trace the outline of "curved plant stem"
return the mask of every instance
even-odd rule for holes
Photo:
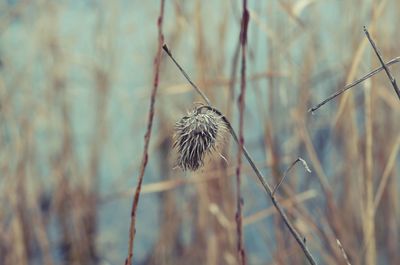
[[[301,162],[302,163],[304,167],[307,172],[311,173],[311,171],[308,166],[308,165],[305,160],[300,157],[299,157],[285,170],[284,174],[279,182],[273,190],[272,193],[272,195],[275,195],[276,192],[279,188],[286,178],[290,170],[299,162]]]
[[[317,264],[313,257],[311,253],[306,246],[304,238],[302,238],[288,218],[282,207],[278,201],[273,193],[271,188],[260,171],[255,164],[249,153],[243,144],[242,149],[243,153],[262,185],[265,191],[269,196],[274,206],[277,210],[282,218],[284,222],[294,237],[306,256],[310,264]],[[210,106],[204,106],[202,107],[213,111],[220,115],[224,120],[228,126],[230,132],[232,136],[236,143],[239,143],[239,140],[237,136],[230,123],[222,113],[216,109]]]
[[[310,264],[315,265],[317,264],[311,253],[308,249],[305,242],[305,238],[302,238],[296,230],[284,211],[282,207],[272,192],[271,188],[260,171],[255,164],[249,153],[244,145],[240,145],[239,139],[236,133],[232,127],[228,119],[217,109],[211,106],[210,102],[204,93],[201,92],[200,94],[207,103],[208,104],[200,107],[198,109],[205,108],[212,111],[221,116],[224,121],[227,125],[232,136],[235,142],[241,147],[243,154],[247,160],[253,170],[261,183],[265,191],[270,198],[274,206],[282,218],[285,224],[301,248]],[[163,48],[171,58],[178,68],[184,75],[191,85],[193,83],[183,69],[173,57],[166,44],[164,44]],[[196,91],[201,91],[196,85],[194,87]]]

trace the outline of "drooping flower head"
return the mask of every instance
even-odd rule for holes
[[[178,166],[184,170],[190,170],[195,171],[204,164],[205,156],[217,150],[218,144],[222,142],[227,130],[227,125],[222,116],[214,111],[210,109],[202,107],[196,107],[191,111],[188,114],[177,121],[175,126],[174,145],[178,152],[178,157],[177,162]]]

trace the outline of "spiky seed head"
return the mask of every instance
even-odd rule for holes
[[[181,169],[194,171],[204,165],[205,156],[217,150],[219,143],[223,142],[223,139],[227,131],[227,125],[220,115],[211,110],[205,108],[197,107],[175,123],[174,148],[177,148],[178,155],[177,164]]]

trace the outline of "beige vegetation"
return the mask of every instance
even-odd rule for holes
[[[249,20],[246,44],[238,39],[243,25],[243,1],[174,0],[168,1],[48,1],[2,1],[0,7],[0,264],[124,264],[131,243],[134,264],[308,264],[304,247],[311,253],[317,264],[400,264],[399,174],[400,170],[400,101],[384,69],[356,81],[382,65],[362,29],[366,26],[394,78],[399,79],[399,1],[345,1],[299,0],[247,1]],[[243,155],[238,160],[238,144],[227,134],[216,151],[205,156],[203,163],[190,165],[191,172],[179,169],[184,161],[173,147],[175,123],[201,102],[208,105],[184,77],[161,47],[165,43],[193,81],[209,99],[213,107],[228,119],[254,161],[254,168]],[[270,200],[277,200],[301,240],[297,241]],[[309,109],[349,84],[350,88],[311,113]],[[141,171],[143,180],[134,209],[135,218],[130,219],[132,200]],[[273,191],[270,198],[254,173],[255,166]],[[306,161],[312,172],[308,173],[300,163],[286,171],[299,156]],[[142,140],[146,130],[151,133],[147,148]],[[154,117],[148,114],[150,99],[154,100]],[[136,236],[129,232],[131,220],[135,220]],[[160,2],[166,5],[160,13]]]

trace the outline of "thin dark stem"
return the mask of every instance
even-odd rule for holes
[[[285,170],[284,174],[279,182],[274,189],[272,193],[273,197],[274,196],[276,192],[279,188],[287,176],[290,171],[298,162],[302,162],[303,165],[307,172],[311,173],[311,171],[308,166],[305,160],[299,157]]]
[[[309,263],[313,265],[317,264],[312,255],[308,249],[303,239],[294,227],[285,213],[282,207],[273,194],[271,188],[260,171],[255,164],[253,159],[252,159],[245,146],[243,144],[242,149],[243,153],[252,168],[262,185],[265,191],[269,196],[274,206],[277,210],[286,225],[291,233],[294,237],[305,254],[307,259]],[[222,117],[225,122],[226,123],[233,138],[236,143],[240,143],[238,137],[227,118],[218,110],[210,106],[203,106],[199,108],[205,108],[213,111]]]
[[[315,265],[317,264],[305,243],[305,242],[298,232],[296,230],[288,218],[279,202],[277,201],[275,196],[272,194],[272,190],[268,183],[265,181],[264,177],[260,171],[255,164],[253,159],[250,156],[245,146],[246,145],[240,145],[239,139],[237,135],[231,125],[228,119],[217,109],[211,106],[209,101],[205,100],[208,105],[199,107],[199,109],[204,108],[214,111],[216,114],[220,115],[227,125],[232,136],[234,140],[241,148],[245,157],[255,173],[262,185],[265,191],[270,198],[274,206],[282,218],[285,224],[301,248],[310,264]],[[179,68],[182,69],[181,72],[184,73],[190,84],[194,84],[193,83],[188,76],[179,65],[168,50],[167,45],[164,44],[164,49]],[[197,86],[193,86],[200,94],[204,99],[208,99],[201,91]]]
[[[242,209],[241,184],[242,155],[242,151],[244,143],[244,133],[243,129],[244,125],[244,112],[245,106],[246,84],[246,53],[247,33],[249,18],[249,13],[247,9],[247,0],[243,0],[243,10],[241,24],[240,38],[241,50],[242,50],[241,57],[241,79],[240,92],[238,101],[239,113],[239,140],[238,145],[239,145],[237,157],[236,179],[237,193],[237,201],[236,222],[237,234],[238,238],[237,243],[237,248],[239,256],[240,264],[245,265],[246,261],[245,251],[243,241]]]
[[[375,43],[371,37],[366,27],[364,25],[364,31],[374,50],[388,77],[400,101],[400,91],[397,85],[397,83],[395,79],[391,74],[391,73],[388,68],[385,64],[381,55]]]
[[[134,242],[136,231],[135,227],[136,221],[136,217],[137,209],[139,201],[141,189],[146,167],[148,162],[148,151],[149,145],[152,129],[155,106],[156,95],[158,88],[160,67],[162,51],[162,47],[164,40],[162,29],[163,22],[164,8],[165,0],[160,0],[160,11],[159,16],[157,21],[158,33],[158,47],[154,63],[154,72],[153,85],[151,93],[146,132],[144,138],[144,146],[138,181],[135,192],[132,204],[130,225],[129,234],[129,238],[128,255],[125,261],[125,265],[132,265],[133,256]]]
[[[344,92],[362,82],[383,70],[385,69],[381,66],[382,67],[377,68],[370,72],[365,75],[359,79],[347,85],[343,88],[334,93],[320,103],[313,107],[308,110],[308,112],[313,112],[320,108],[321,107],[331,100],[335,98]],[[400,57],[397,57],[393,59],[386,63],[386,66],[390,66],[396,63],[400,62]]]
[[[164,49],[164,50],[169,56],[173,61],[178,68],[187,80],[192,86],[195,89],[208,105],[211,105],[210,101],[207,97],[203,92],[203,91],[198,88],[191,80],[188,75],[174,58],[167,45],[165,43],[162,48]]]

